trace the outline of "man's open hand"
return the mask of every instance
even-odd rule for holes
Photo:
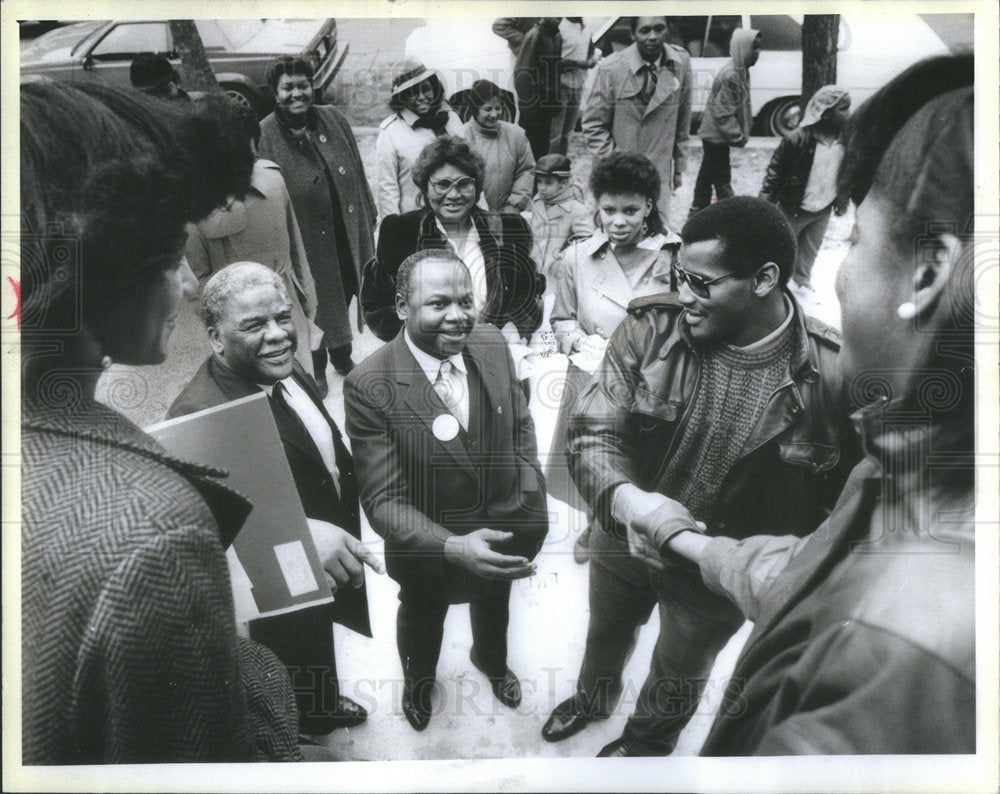
[[[487,528],[482,528],[465,535],[455,535],[448,538],[445,543],[444,550],[446,559],[484,578],[498,580],[513,580],[529,577],[535,573],[535,565],[523,556],[503,554],[492,549],[491,544],[507,541],[513,538],[513,533],[500,531]]]

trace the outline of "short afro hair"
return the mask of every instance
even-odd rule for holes
[[[661,191],[661,179],[653,163],[644,155],[631,152],[614,152],[598,161],[592,170],[589,181],[590,190],[596,201],[605,195],[623,195],[636,193],[653,201],[653,207],[646,219],[647,229],[650,235],[663,233],[665,229],[657,207]]]
[[[482,157],[471,149],[464,139],[454,136],[442,136],[436,138],[421,151],[414,164],[412,171],[413,181],[426,199],[429,181],[432,174],[445,165],[451,165],[475,180],[477,201],[483,188],[484,182],[485,165]]]
[[[467,270],[466,266],[463,260],[459,258],[451,248],[443,247],[435,247],[421,250],[409,255],[399,266],[396,276],[396,294],[408,303],[414,289],[413,274],[419,264],[429,260],[452,262],[459,264]]]
[[[268,65],[266,73],[266,81],[272,93],[276,92],[277,84],[284,75],[298,76],[304,76],[312,82],[315,72],[314,64],[309,60],[301,57],[287,55],[275,57]]]
[[[243,261],[230,264],[218,271],[208,280],[203,289],[200,315],[206,328],[214,328],[218,326],[231,295],[249,288],[264,285],[273,286],[285,300],[290,302],[282,278],[278,273],[263,265],[255,262]]]
[[[747,196],[735,196],[715,203],[699,211],[686,222],[681,232],[682,243],[686,245],[699,242],[717,240],[722,244],[722,265],[735,274],[749,277],[768,262],[774,262],[779,268],[781,286],[785,286],[791,276],[796,256],[796,241],[788,221],[777,206],[763,199]]]

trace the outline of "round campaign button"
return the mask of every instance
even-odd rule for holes
[[[326,143],[327,141],[327,137],[323,134],[319,134],[319,139],[321,143]]]
[[[449,441],[453,439],[458,435],[460,426],[457,418],[450,414],[442,414],[435,418],[432,425],[432,431],[435,437],[441,441]]]

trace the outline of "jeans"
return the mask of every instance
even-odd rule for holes
[[[800,209],[794,216],[785,212],[786,217],[791,227],[797,243],[797,251],[795,265],[792,276],[797,283],[802,286],[810,286],[811,271],[825,235],[830,219],[832,208],[828,207],[817,212],[810,212]]]
[[[591,611],[585,652],[577,690],[588,713],[595,717],[609,714],[622,691],[621,673],[633,650],[639,627],[647,621],[654,605],[658,605],[661,625],[649,671],[622,737],[638,755],[656,756],[668,755],[675,747],[677,738],[698,705],[716,655],[743,623],[743,616],[729,600],[712,592],[703,584],[698,571],[680,564],[669,566],[665,572],[655,573],[629,554],[627,543],[595,528],[591,541],[589,602]]]
[[[730,198],[734,195],[731,185],[730,153],[728,144],[721,144],[703,140],[703,156],[694,188],[692,211],[696,211],[702,209],[711,203],[713,186],[718,199]]]
[[[550,133],[549,153],[565,155],[567,153],[569,136],[574,131],[577,119],[579,118],[582,89],[561,85],[559,104],[552,119]]]

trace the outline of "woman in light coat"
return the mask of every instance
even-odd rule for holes
[[[436,74],[415,60],[405,60],[396,66],[389,103],[392,113],[381,122],[376,145],[376,201],[379,220],[391,215],[399,215],[419,208],[419,191],[413,181],[413,166],[421,151],[436,138],[444,135],[464,137],[465,131],[460,117],[444,103],[444,87]]]
[[[550,460],[554,462],[547,476],[549,493],[577,505],[584,504],[569,478],[564,455],[566,432],[575,396],[589,380],[588,360],[596,364],[603,355],[608,339],[627,314],[628,304],[636,298],[671,290],[671,270],[681,239],[665,229],[656,206],[662,184],[656,168],[647,157],[634,153],[616,152],[599,161],[590,176],[590,186],[595,202],[600,229],[590,237],[572,244],[563,252],[555,279],[555,301],[551,316],[552,327],[563,353],[581,356],[583,367],[569,364]],[[586,561],[590,527],[577,540],[574,555],[578,562]]]
[[[522,129],[516,125],[500,120],[503,105],[500,88],[488,80],[477,80],[468,92],[472,116],[465,125],[465,138],[471,149],[482,157],[485,165],[483,194],[489,210],[496,212],[520,212],[528,209],[532,197],[534,160],[527,137]]]
[[[266,159],[258,159],[250,165],[248,191],[242,196],[231,196],[229,202],[195,225],[189,226],[185,255],[189,265],[202,286],[211,275],[233,262],[254,261],[269,267],[280,275],[292,305],[292,316],[297,334],[296,358],[307,372],[314,375],[311,339],[320,335],[311,332],[317,309],[316,290],[290,196],[278,165]],[[254,150],[260,141],[260,127],[255,114],[249,110],[237,109],[239,125]]]

